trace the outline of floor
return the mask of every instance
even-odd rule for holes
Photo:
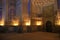
[[[43,32],[33,32],[31,33],[0,33],[0,40],[59,40],[59,34],[57,33]]]

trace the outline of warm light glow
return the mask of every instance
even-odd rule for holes
[[[32,25],[31,24],[31,22],[30,21],[26,21],[25,25],[28,26]]]
[[[60,25],[60,21],[59,19],[56,23],[56,25]]]
[[[4,19],[3,19],[1,20],[0,21],[0,26],[4,26]]]
[[[42,25],[42,21],[36,21],[36,25],[38,26]]]
[[[19,24],[19,20],[12,20],[12,25],[14,26],[18,26]]]

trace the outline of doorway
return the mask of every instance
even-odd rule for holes
[[[51,21],[47,21],[46,24],[46,31],[48,32],[52,32],[52,22]]]

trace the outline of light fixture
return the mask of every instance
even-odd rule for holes
[[[12,20],[12,25],[14,26],[18,26],[19,24],[19,20]]]
[[[59,19],[56,23],[56,25],[60,25],[60,21]]]
[[[39,26],[43,25],[42,24],[42,21],[36,21],[36,25]]]
[[[4,26],[4,19],[3,19],[1,20],[0,21],[0,26]]]
[[[28,21],[26,21],[25,24],[26,26],[30,26],[31,24],[30,20]]]

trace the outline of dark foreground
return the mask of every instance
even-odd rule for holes
[[[60,40],[59,38],[59,34],[58,33],[54,33],[42,32],[33,32],[31,33],[0,33],[0,40]]]

